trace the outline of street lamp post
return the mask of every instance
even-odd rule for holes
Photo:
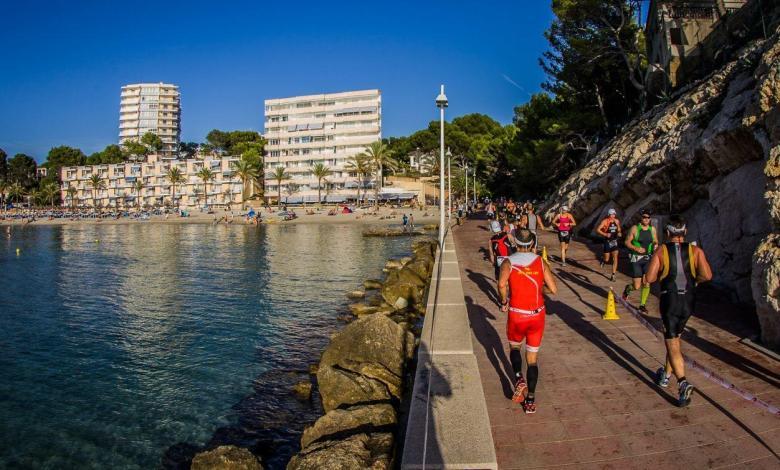
[[[452,155],[448,147],[446,154],[447,158],[447,179],[448,191],[447,189],[448,197],[448,213],[447,217],[448,223],[451,221],[452,209],[452,202],[451,179],[451,165]]]
[[[439,199],[440,213],[439,236],[439,241],[440,249],[444,249],[445,218],[444,215],[444,158],[445,154],[444,145],[444,111],[448,104],[448,100],[444,92],[444,85],[442,84],[440,89],[440,93],[436,98],[436,105],[440,110],[440,182]]]
[[[464,202],[466,206],[466,212],[468,215],[468,203],[469,199],[468,194],[468,184],[469,180],[468,169],[468,165],[466,162],[465,167],[465,195]]]

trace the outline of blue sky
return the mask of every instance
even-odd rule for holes
[[[108,0],[5,2],[0,33],[0,146],[10,155],[23,151],[42,161],[52,145],[72,145],[90,153],[117,141],[119,88],[126,83],[164,81],[179,85],[182,96],[182,140],[202,142],[211,128],[262,130],[263,99],[355,89],[380,88],[383,94],[383,136],[408,135],[438,117],[434,102],[440,82],[445,84],[450,103],[448,118],[473,112],[485,113],[504,123],[511,122],[513,107],[526,101],[544,79],[537,60],[547,47],[543,32],[552,19],[548,0],[502,1],[326,1],[116,2]]]

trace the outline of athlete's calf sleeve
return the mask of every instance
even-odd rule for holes
[[[516,379],[522,375],[522,355],[519,349],[510,349],[510,360],[515,377]]]
[[[649,297],[650,293],[650,287],[648,286],[643,286],[641,289],[640,305],[645,305]]]
[[[529,363],[527,371],[527,381],[528,389],[530,394],[534,394],[538,379],[538,366],[535,364],[531,365]]]

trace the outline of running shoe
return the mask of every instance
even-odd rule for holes
[[[645,305],[640,305],[638,308],[639,311],[644,314],[648,314],[649,313],[648,310]]]
[[[562,267],[566,267],[567,266],[565,261],[563,262],[562,263]]]
[[[605,265],[605,263],[602,259],[602,262],[601,260],[599,264],[600,268],[604,269],[603,268]]]
[[[679,384],[679,388],[678,407],[685,407],[689,405],[691,400],[691,395],[694,389],[694,387],[686,380],[685,380]]]
[[[660,367],[656,373],[656,379],[655,381],[656,385],[661,386],[659,387],[667,388],[670,382],[669,383],[669,378],[666,373],[665,369],[666,368]]]
[[[526,382],[523,376],[520,376],[516,384],[512,398],[513,403],[522,403],[526,397],[528,390]]]
[[[630,293],[631,286],[630,285],[626,285],[624,289],[622,294],[622,298],[623,300],[627,300]]]
[[[536,413],[536,407],[535,402],[533,398],[527,398],[523,401],[522,406],[525,413],[526,414],[532,414]]]
[[[615,273],[612,273],[610,279],[611,282],[615,282],[616,278],[616,277]]]

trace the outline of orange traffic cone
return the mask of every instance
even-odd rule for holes
[[[620,319],[616,312],[615,299],[613,290],[610,288],[608,292],[606,306],[604,314],[602,318],[605,320],[618,320]]]

